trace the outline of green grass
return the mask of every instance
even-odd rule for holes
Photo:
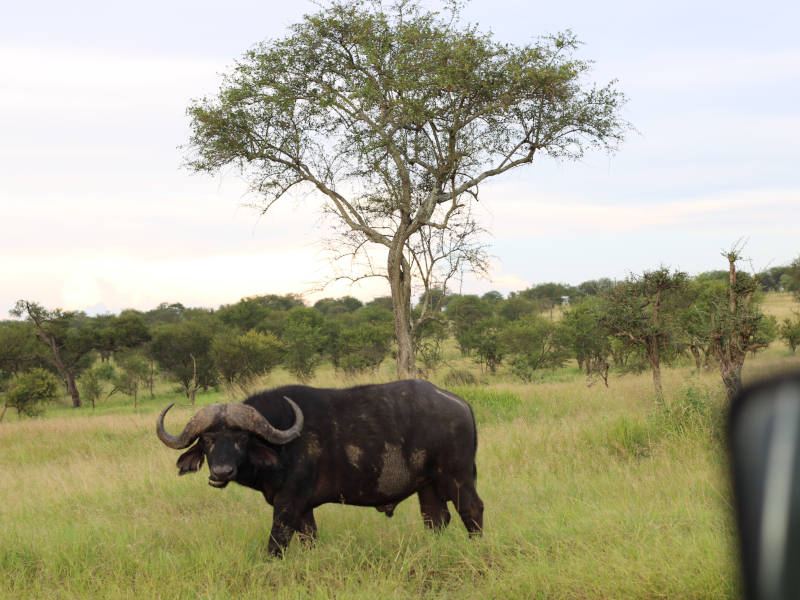
[[[669,408],[655,404],[649,374],[612,378],[610,387],[587,387],[580,376],[528,385],[502,379],[454,390],[472,402],[479,422],[478,489],[486,505],[484,538],[470,541],[457,516],[441,536],[424,531],[415,498],[402,503],[391,520],[373,509],[330,505],[316,509],[320,538],[312,549],[293,542],[284,560],[270,559],[265,550],[272,512],[258,493],[233,485],[221,491],[207,486],[205,474],[176,477],[176,452],[163,447],[154,435],[155,414],[167,401],[182,400],[165,385],[154,400],[143,398],[137,413],[123,397],[96,409],[51,408],[45,418],[3,423],[0,432],[0,598],[733,598],[739,595],[726,456],[709,417],[723,399],[713,373],[694,376],[689,368],[665,370],[664,385]],[[323,370],[314,385],[341,385],[336,374]],[[220,392],[198,396],[198,404],[227,399]],[[192,409],[179,405],[175,419],[188,418]],[[268,384],[282,383],[279,373]]]

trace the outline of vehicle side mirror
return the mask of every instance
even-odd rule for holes
[[[745,591],[745,597],[751,600],[776,600],[800,598],[800,373],[762,382],[744,390],[732,403],[729,418],[729,439]]]

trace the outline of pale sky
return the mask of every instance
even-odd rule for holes
[[[331,271],[318,242],[321,223],[312,198],[280,202],[264,217],[241,204],[254,201],[234,171],[215,177],[193,174],[181,166],[189,131],[185,109],[191,99],[215,93],[222,73],[255,42],[285,35],[286,27],[317,8],[310,2],[93,2],[8,2],[0,6],[0,320],[20,297],[54,307],[104,312],[130,308],[146,310],[166,301],[213,308],[255,294],[305,292],[307,301],[350,294],[365,300],[389,292],[382,279],[352,289],[342,284],[312,291]],[[616,155],[592,154],[579,163],[542,161],[482,187],[477,211],[489,237],[493,266],[490,280],[465,279],[463,293],[510,292],[551,280],[573,284],[602,277],[618,278],[664,265],[693,274],[727,266],[719,252],[746,238],[745,255],[756,270],[788,263],[800,254],[800,9],[798,2],[601,2],[537,3],[508,0],[472,0],[464,17],[505,42],[526,43],[538,36],[570,28],[585,42],[579,57],[596,61],[592,78],[601,84],[615,78],[629,99],[623,115],[637,127]]]

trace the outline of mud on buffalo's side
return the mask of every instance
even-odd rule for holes
[[[425,526],[436,529],[444,527],[451,521],[447,503],[452,502],[471,536],[482,532],[483,504],[475,489],[477,437],[474,415],[466,400],[420,379],[342,389],[321,389],[304,386],[287,386],[255,394],[240,404],[206,406],[193,416],[179,435],[170,435],[164,427],[165,408],[159,416],[156,428],[159,439],[171,449],[190,448],[177,459],[179,474],[197,471],[208,459],[210,485],[221,488],[232,481],[262,492],[267,502],[274,507],[269,552],[282,554],[295,532],[312,541],[318,533],[312,509],[329,502],[374,507],[390,516],[398,503],[416,492]]]

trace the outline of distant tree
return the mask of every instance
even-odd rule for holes
[[[163,302],[153,309],[144,313],[143,317],[148,326],[176,323],[182,319],[187,307],[180,303],[169,303]]]
[[[288,311],[282,339],[285,348],[284,363],[287,369],[301,381],[309,381],[322,359],[322,352],[325,344],[324,317],[320,312],[312,308],[302,307],[296,307]]]
[[[433,372],[440,366],[444,359],[443,352],[443,347],[444,341],[449,337],[449,330],[447,321],[442,315],[438,315],[434,318],[428,319],[423,326],[418,329],[416,333],[417,337],[415,341],[415,350],[418,356],[427,372]]]
[[[354,312],[363,306],[363,303],[357,299],[350,296],[347,296],[336,299],[330,298],[325,298],[321,299],[314,304],[314,308],[327,316],[333,316],[338,314]]]
[[[519,293],[519,296],[532,300],[538,301],[542,309],[550,312],[550,316],[552,321],[554,307],[563,304],[564,299],[577,294],[577,289],[562,283],[556,283],[550,282],[548,283],[539,284]]]
[[[139,346],[150,340],[150,334],[149,329],[142,314],[137,311],[127,310],[118,315],[99,315],[89,320],[90,326],[93,330],[95,348],[99,353],[104,363],[114,353]]]
[[[576,287],[580,295],[587,296],[592,296],[601,295],[609,292],[615,285],[611,279],[606,278],[602,278],[597,280],[590,280],[583,282]]]
[[[43,355],[47,362],[55,368],[61,376],[75,408],[81,406],[81,399],[75,380],[82,370],[89,367],[91,363],[90,354],[94,348],[96,340],[89,320],[84,313],[63,311],[57,308],[51,311],[36,303],[25,300],[19,300],[10,312],[13,316],[24,317],[34,325],[36,337],[47,350]]]
[[[791,262],[789,266],[789,269],[786,274],[786,280],[782,287],[788,291],[792,291],[799,302],[800,300],[800,256],[799,256]]]
[[[578,160],[588,148],[615,149],[628,127],[619,114],[624,98],[612,83],[600,88],[585,83],[591,63],[573,58],[580,44],[570,32],[548,37],[533,45],[517,46],[495,42],[490,34],[459,23],[460,2],[446,2],[443,13],[428,11],[421,2],[405,1],[395,3],[334,1],[294,26],[285,38],[259,45],[247,53],[225,79],[218,95],[190,105],[192,169],[213,172],[231,165],[238,167],[262,195],[264,211],[296,186],[313,189],[325,200],[325,209],[340,226],[349,254],[370,263],[367,274],[378,274],[366,249],[375,244],[385,253],[385,268],[379,273],[389,281],[395,315],[398,377],[414,376],[413,329],[411,310],[412,280],[436,287],[441,281],[429,275],[442,263],[447,273],[460,261],[470,267],[479,251],[471,236],[477,227],[471,213],[480,185],[487,179],[533,162],[539,155]]]
[[[94,367],[86,370],[78,380],[79,389],[83,398],[91,403],[93,409],[96,407],[96,403],[101,397],[103,393],[103,379],[98,368]]]
[[[793,318],[789,317],[785,318],[779,327],[778,334],[787,344],[790,348],[793,355],[797,347],[800,346],[800,313],[796,313]]]
[[[45,403],[57,401],[59,394],[59,382],[53,374],[39,367],[35,367],[27,371],[20,373],[13,378],[5,396],[5,403],[0,416],[0,422],[4,417],[6,412],[9,407],[15,408],[20,415],[35,416],[41,414]]]
[[[449,293],[444,288],[431,288],[430,290],[426,290],[420,295],[417,306],[418,312],[421,307],[426,305],[430,307],[432,312],[439,312],[445,309],[451,297]],[[418,313],[416,317],[420,317]]]
[[[512,373],[524,381],[530,382],[537,370],[548,368],[556,368],[562,366],[568,357],[568,352],[560,333],[560,328],[552,321],[539,315],[529,315],[521,319],[507,324],[500,333],[500,339],[505,353],[509,358]]]
[[[506,322],[501,318],[495,315],[481,319],[475,324],[473,341],[476,358],[476,362],[488,369],[491,373],[495,373],[498,366],[502,363],[505,353],[505,346],[502,340],[502,332]]]
[[[340,341],[340,351],[339,366],[345,373],[352,374],[364,372],[370,370],[376,370],[388,355],[393,337],[392,322],[378,323],[363,322],[356,326],[345,329],[341,332]]]
[[[540,305],[535,301],[519,295],[515,295],[498,303],[496,309],[498,314],[508,321],[516,321],[539,311]]]
[[[748,353],[769,345],[763,331],[770,326],[766,317],[754,301],[754,296],[758,288],[758,279],[745,273],[737,272],[736,263],[741,259],[741,246],[735,245],[723,254],[729,264],[726,301],[717,305],[711,316],[711,345],[718,362],[721,376],[730,401],[740,392],[742,386],[741,375],[743,364]]]
[[[112,380],[113,388],[110,395],[118,391],[133,398],[134,404],[134,409],[138,409],[138,394],[142,385],[146,384],[150,371],[150,364],[147,358],[140,353],[129,351],[129,352],[118,354],[116,360],[118,367]]]
[[[602,315],[606,307],[603,299],[595,295],[589,295],[579,302],[571,305],[563,314],[558,324],[560,330],[560,337],[564,345],[576,360],[580,369],[585,371],[587,378],[600,377],[608,387],[608,381],[609,357],[612,351],[609,331],[603,323]]]
[[[45,348],[37,341],[32,323],[15,321],[1,321],[0,326],[0,383],[14,375],[35,366],[41,366],[46,363],[44,356]]]
[[[709,369],[714,358],[711,343],[711,334],[712,330],[711,317],[717,307],[724,299],[727,294],[725,282],[717,277],[710,278],[703,277],[689,280],[685,291],[688,304],[681,312],[679,319],[681,328],[685,337],[685,343],[695,362],[695,366],[698,373],[704,366]]]
[[[458,295],[452,297],[446,308],[445,314],[451,323],[456,341],[463,356],[467,356],[477,347],[481,334],[480,323],[492,315],[492,305],[487,301],[481,299],[476,295]]]
[[[161,326],[155,330],[150,347],[150,353],[164,371],[181,384],[187,397],[193,405],[196,391],[201,387],[206,388],[216,382],[216,374],[210,354],[211,343],[215,332],[214,323],[209,317],[189,319]]]
[[[284,345],[273,333],[263,333],[251,330],[241,334],[228,330],[217,333],[212,340],[210,352],[214,364],[220,376],[230,390],[250,393],[253,381],[257,378],[267,374],[282,362]]]
[[[501,292],[494,290],[491,291],[487,292],[481,296],[481,300],[487,301],[493,304],[503,301],[503,296]]]
[[[602,322],[613,335],[641,348],[645,352],[652,373],[655,390],[658,398],[664,397],[661,376],[661,365],[664,353],[673,349],[681,334],[679,319],[682,310],[687,304],[686,290],[688,278],[686,274],[678,271],[670,273],[669,269],[663,267],[657,270],[644,272],[642,276],[632,276],[616,285],[614,289],[606,295],[607,309],[602,316]]]

